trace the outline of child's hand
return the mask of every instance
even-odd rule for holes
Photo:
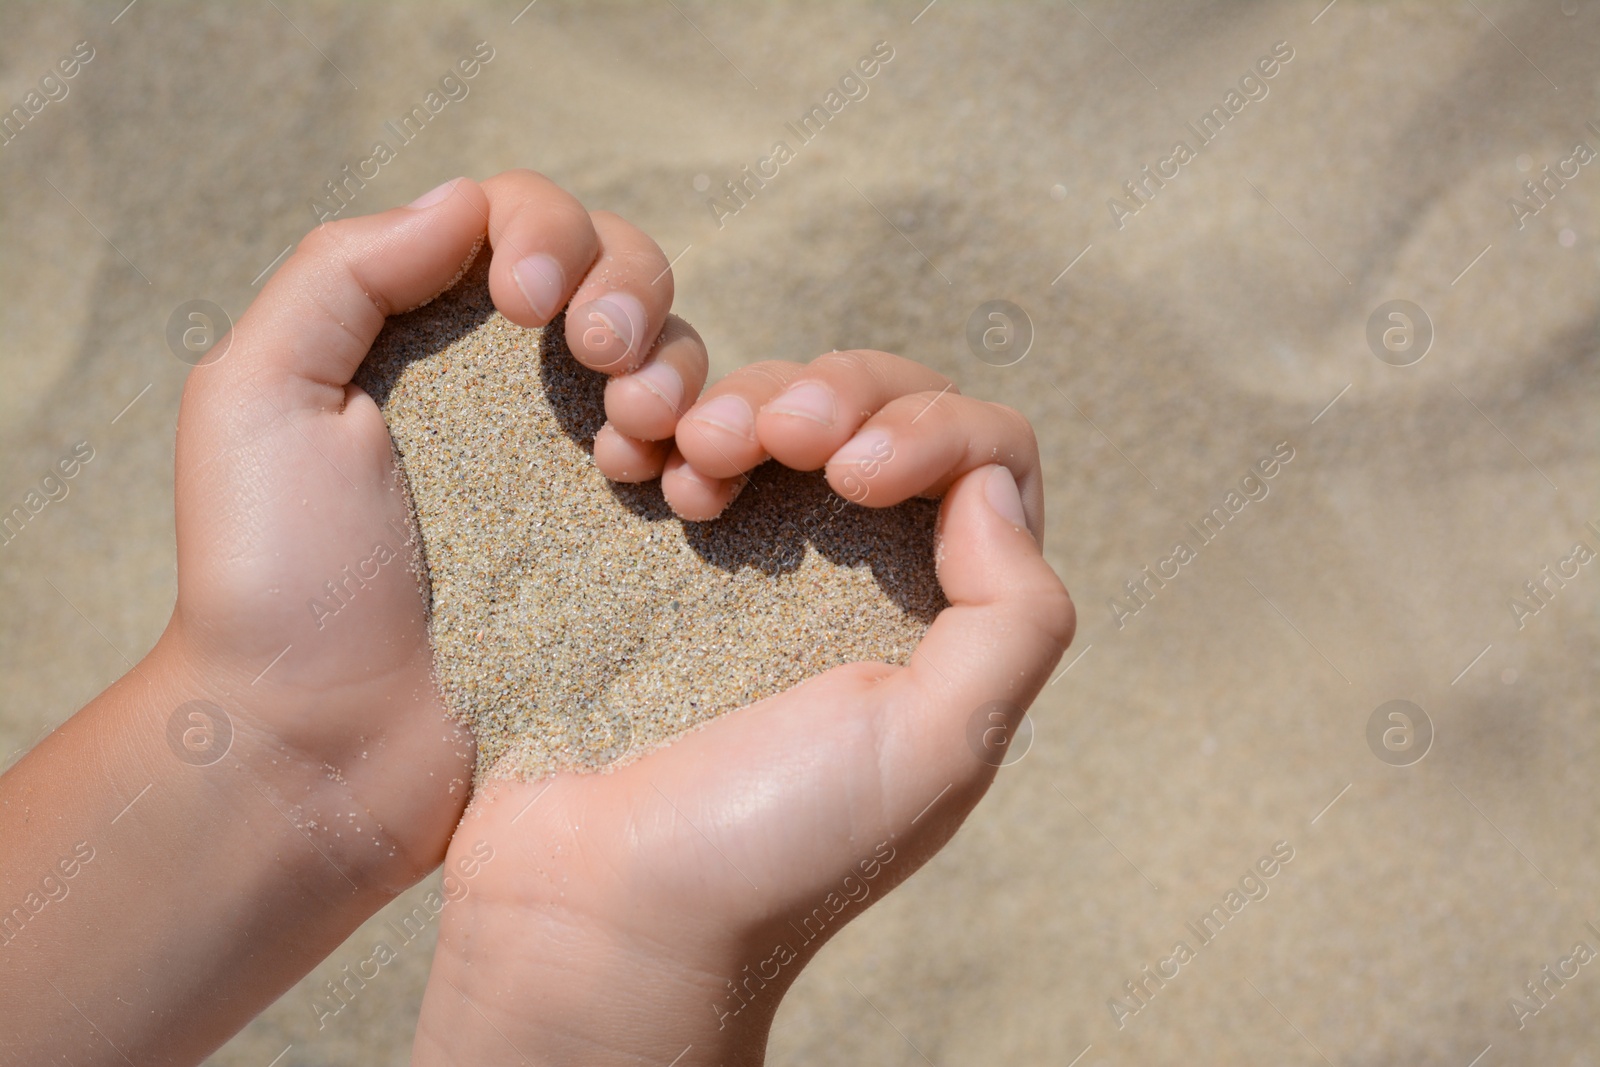
[[[952,606],[940,614],[907,667],[862,663],[839,668],[682,737],[669,747],[610,773],[488,783],[461,820],[447,861],[465,895],[446,908],[414,1052],[413,1064],[618,1063],[758,1063],[779,998],[824,940],[942,847],[987,788],[997,759],[982,759],[969,740],[987,730],[998,707],[1013,728],[1072,638],[1074,608],[1029,530],[1041,528],[1038,457],[1031,429],[1016,412],[955,395],[940,376],[898,357],[866,352],[828,355],[808,366],[765,363],[720,382],[677,426],[666,488],[679,512],[706,515],[721,509],[737,475],[770,454],[797,467],[826,467],[831,484],[853,498],[878,506],[943,489],[938,573]]]
[[[473,755],[469,737],[449,720],[437,694],[404,494],[385,425],[373,400],[349,382],[387,316],[425,302],[450,284],[485,235],[493,247],[490,290],[503,314],[522,325],[543,324],[570,300],[569,343],[581,360],[619,375],[635,368],[668,318],[673,283],[661,250],[629,224],[584,208],[538,174],[511,171],[481,184],[461,178],[400,209],[325,225],[310,234],[186,385],[179,419],[176,462],[178,600],[166,633],[134,670],[42,742],[0,780],[0,907],[22,903],[0,923],[0,1001],[6,1004],[5,1046],[23,1062],[196,1063],[293,983],[385,901],[438,864],[465,802]],[[691,357],[684,370],[685,388],[699,389]]]
[[[179,425],[177,457],[178,603],[164,645],[176,648],[198,692],[238,718],[236,755],[263,754],[296,765],[320,784],[338,778],[337,800],[319,814],[321,846],[340,863],[396,891],[436,866],[466,798],[472,758],[470,738],[449,722],[433,684],[426,611],[404,492],[387,429],[374,401],[350,382],[387,316],[426,302],[451,283],[486,232],[493,251],[489,284],[498,309],[521,326],[543,325],[572,299],[566,331],[579,360],[617,374],[636,367],[667,319],[674,288],[664,255],[648,237],[614,215],[592,214],[545,178],[522,170],[477,183],[462,178],[403,208],[321,227],[310,234],[239,323],[224,359],[196,370],[187,384]]]

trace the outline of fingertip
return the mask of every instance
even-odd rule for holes
[[[544,252],[537,252],[523,257],[511,266],[510,275],[514,285],[525,301],[532,314],[526,325],[541,326],[548,324],[560,309],[569,289],[564,268],[554,256]]]
[[[1012,575],[1045,564],[1037,541],[1029,529],[1015,480],[1007,468],[1000,465],[985,465],[958,478],[947,488],[939,514],[936,537],[940,575],[952,600],[978,595],[973,591],[987,587],[997,580],[1010,585]]]
[[[941,583],[951,604],[977,606],[1017,605],[1010,610],[1028,618],[1031,627],[1064,649],[1072,640],[1076,623],[1075,607],[1064,584],[1044,556],[1038,542],[1025,523],[1017,523],[1021,499],[1013,477],[1004,466],[992,465],[973,470],[952,483],[941,506],[936,533],[937,568]]]
[[[451,179],[436,186],[407,204],[404,208],[414,211],[426,210],[443,202],[456,191],[459,184],[471,181],[464,176]]]
[[[700,473],[713,478],[723,479],[737,477],[763,462],[767,457],[756,436],[754,410],[746,398],[734,392],[724,392],[698,402],[677,425],[675,436],[679,450]]]
[[[859,431],[835,451],[826,461],[824,467],[826,479],[835,492],[858,504],[884,506],[899,502],[906,497],[898,495],[885,496],[881,484],[877,493],[873,492],[874,482],[896,455],[895,439],[889,431],[881,427],[869,427]]]
[[[674,293],[670,264],[655,241],[627,221],[609,212],[591,212],[590,219],[599,241],[599,257],[591,263],[571,299],[571,309],[566,320],[566,340],[574,356],[586,367],[610,374],[628,373],[644,362],[667,319]]]
[[[637,367],[644,357],[648,340],[648,314],[642,302],[633,294],[623,291],[614,291],[592,300],[573,310],[566,319],[566,337],[569,348],[580,363],[591,369],[611,374],[625,373]]]
[[[675,514],[685,521],[703,522],[717,519],[738,495],[744,483],[744,478],[723,479],[707,476],[694,467],[676,450],[667,458],[661,480],[663,495]]]
[[[582,203],[541,174],[528,170],[508,170],[486,180],[482,185],[489,239],[494,251],[490,272],[490,290],[496,306],[511,322],[526,328],[548,325],[566,304],[598,252],[600,240]]]
[[[613,378],[607,382],[605,390],[605,407],[608,420],[636,439],[657,441],[672,437],[680,414],[685,407],[687,387],[680,372],[670,362],[654,359],[635,372]]]
[[[1009,469],[1003,466],[998,465],[988,468],[985,477],[985,499],[996,516],[1022,530],[1028,530],[1028,523],[1018,486]]]
[[[594,443],[594,460],[601,473],[611,481],[632,484],[648,481],[662,475],[668,445],[664,442],[643,441],[631,438],[619,431],[608,422],[597,434]]]
[[[850,434],[853,425],[839,418],[839,401],[834,389],[824,380],[810,379],[792,383],[781,393],[763,405],[757,414],[756,426],[757,438],[767,453],[785,465],[797,470],[809,471],[822,468]]]

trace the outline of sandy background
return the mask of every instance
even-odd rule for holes
[[[203,6],[110,0],[76,7],[7,5],[0,17],[0,102],[9,108],[82,39],[96,56],[0,155],[0,505],[9,510],[76,441],[96,451],[71,488],[0,552],[0,749],[8,761],[123,671],[157,636],[173,599],[171,435],[185,369],[163,337],[173,307],[196,298],[242,313],[266,267],[315,222],[309,201],[479,40],[496,51],[478,79],[360,193],[352,212],[403,202],[449,177],[528,165],[644,226],[677,261],[679,308],[709,340],[717,368],[850,346],[892,348],[1032,417],[1047,453],[1051,558],[1075,593],[1082,620],[1070,667],[1033,709],[1038,738],[943,855],[830,944],[784,1004],[771,1044],[771,1063],[988,1064],[1476,1064],[1600,1063],[1600,967],[1586,967],[1520,1032],[1507,1000],[1600,924],[1597,802],[1600,562],[1585,566],[1519,629],[1509,603],[1600,520],[1600,386],[1596,374],[1600,167],[1585,166],[1520,230],[1506,201],[1581,140],[1600,150],[1600,6],[1580,3],[1296,4],[1007,6],[910,1],[871,7],[561,4],[419,5],[394,11],[304,1]],[[427,936],[321,1032],[309,1004],[315,974],[215,1056],[219,1066],[405,1064],[428,959]],[[881,40],[895,57],[798,157],[719,230],[706,201]],[[1209,147],[1118,230],[1105,203],[1282,40],[1295,56]],[[1281,840],[1295,852],[1269,888],[1119,1030],[1107,1005]],[[1295,456],[1224,531],[1120,629],[1108,603],[1283,440]],[[1368,748],[1367,719],[1391,698],[1419,704],[1437,735],[1421,763],[1394,768]],[[1369,350],[1367,318],[1392,298],[1420,304],[1436,334],[1426,359],[1395,368]],[[967,347],[968,316],[992,298],[1022,306],[1035,336],[1022,362],[993,368]],[[323,970],[363,957],[373,934],[360,932]]]

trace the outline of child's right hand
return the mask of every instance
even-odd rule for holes
[[[163,646],[176,650],[190,677],[190,698],[210,699],[235,717],[235,757],[270,759],[275,774],[296,767],[295,797],[336,794],[307,815],[318,844],[339,864],[396,891],[436,866],[466,798],[472,759],[470,739],[450,723],[433,685],[425,598],[406,542],[412,525],[387,429],[375,402],[350,382],[386,317],[427,301],[451,283],[486,231],[493,250],[489,287],[499,310],[521,326],[543,325],[570,301],[568,343],[580,361],[616,375],[636,369],[667,320],[674,289],[665,257],[652,240],[613,214],[593,214],[543,176],[513,170],[480,184],[461,178],[405,207],[321,226],[308,236],[239,322],[225,356],[192,372],[180,412],[177,454],[178,602]],[[674,319],[669,353],[684,404],[698,393],[705,366],[698,340]],[[625,376],[671,395],[659,369]]]
[[[1027,420],[1011,409],[956,394],[936,372],[886,352],[831,353],[808,364],[769,362],[740,369],[714,385],[648,455],[659,458],[667,497],[684,517],[707,517],[725,506],[741,475],[769,456],[798,469],[824,468],[833,487],[864,506],[888,506],[914,495],[942,496],[937,553],[938,575],[949,600],[906,665],[847,664],[715,720],[636,761],[601,774],[562,773],[541,781],[490,780],[462,820],[446,866],[472,877],[469,891],[440,916],[439,936],[412,1061],[414,1065],[552,1063],[758,1064],[781,996],[825,940],[921,865],[948,840],[987,788],[996,771],[995,726],[1014,729],[1073,636],[1076,617],[1069,596],[1041,552],[1042,498],[1038,448]]]

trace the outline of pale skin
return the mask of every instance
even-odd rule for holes
[[[303,242],[236,325],[224,356],[190,374],[180,414],[177,451],[178,600],[166,632],[131,672],[61,726],[0,779],[0,921],[23,909],[0,933],[0,1037],[29,1062],[195,1064],[289,987],[377,909],[438,865],[488,841],[496,853],[446,911],[413,1054],[416,1064],[671,1062],[759,1062],[777,999],[825,937],[810,942],[744,1007],[725,982],[772,955],[770,942],[791,917],[807,912],[884,841],[895,856],[872,875],[870,900],[905,878],[952,834],[994,774],[965,741],[971,711],[994,699],[1025,708],[1072,637],[1072,604],[1039,552],[1043,496],[1032,432],[1015,412],[959,396],[931,371],[887,353],[833,353],[809,364],[756,364],[705,391],[706,350],[691,327],[671,315],[672,277],[659,247],[617,216],[591,212],[540,175],[516,170],[481,183],[459,178],[404,208],[322,226]],[[331,620],[306,611],[307,600],[381,543],[405,557],[408,521],[384,424],[373,400],[349,383],[385,317],[436,295],[486,236],[494,303],[513,323],[540,326],[567,306],[566,339],[578,360],[611,375],[595,462],[614,480],[661,480],[669,503],[687,520],[711,520],[736,493],[743,474],[767,457],[826,476],[859,503],[881,507],[917,494],[942,496],[940,577],[953,606],[940,616],[909,667],[853,664],[725,718],[612,774],[490,784],[466,809],[472,742],[448,717],[432,680],[423,595],[403,566],[388,567]],[[220,707],[232,729],[225,753],[168,741],[174,713],[196,699]],[[888,440],[893,454],[864,481],[850,451]],[[68,878],[61,863],[82,842],[94,851]],[[852,903],[826,933],[861,910]]]

